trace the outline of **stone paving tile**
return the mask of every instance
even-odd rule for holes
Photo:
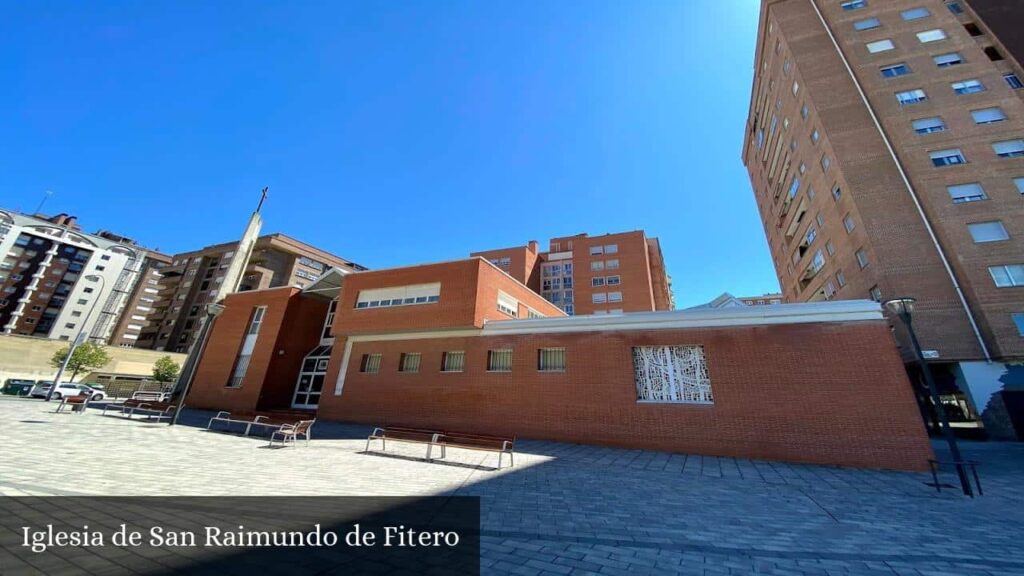
[[[1019,510],[1024,509],[1024,446],[1017,443],[964,443],[967,456],[980,460],[986,496],[968,500],[952,489],[938,493],[924,484],[931,475],[805,465],[533,441],[519,442],[515,467],[496,470],[496,455],[450,449],[446,464],[422,462],[423,450],[409,444],[389,446],[387,455],[363,453],[368,427],[318,422],[311,445],[268,450],[266,440],[202,430],[209,413],[187,412],[184,427],[103,416],[92,410],[83,415],[52,414],[53,406],[40,401],[0,398],[0,416],[6,435],[0,454],[0,495],[98,494],[103,495],[324,495],[469,495],[481,497],[481,566],[485,574],[734,574],[859,575],[1024,574],[1024,551]],[[54,440],[63,431],[73,442]],[[944,473],[943,481],[956,484],[951,474]]]

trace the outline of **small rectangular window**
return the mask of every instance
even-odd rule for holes
[[[382,355],[378,353],[376,354],[363,354],[360,367],[360,373],[366,373],[375,374],[379,372],[382,361]]]
[[[921,43],[928,43],[946,39],[947,37],[944,31],[940,29],[934,29],[926,31],[920,32],[916,34],[917,37]]]
[[[1018,139],[1014,140],[1010,140],[992,143],[992,147],[997,156],[1004,158],[1020,157],[1024,156],[1024,139]]]
[[[617,276],[610,276],[606,277],[606,284],[609,286],[619,285],[620,283],[620,276],[615,275]]]
[[[449,351],[443,353],[441,372],[463,372],[465,363],[465,351]]]
[[[917,134],[925,134],[945,131],[946,127],[941,117],[931,117],[914,120],[912,122],[912,126]]]
[[[910,74],[911,70],[904,62],[897,64],[886,66],[880,68],[881,75],[888,78],[901,76]]]
[[[855,254],[859,266],[862,270],[870,264],[865,250],[862,248],[857,250]]]
[[[889,39],[885,39],[877,41],[871,42],[866,44],[867,50],[871,53],[878,53],[891,50],[895,48],[894,43]]]
[[[604,248],[604,253],[607,254],[614,254],[618,252],[618,248],[617,244],[611,244],[609,245],[605,245]]]
[[[603,246],[591,246],[589,250],[590,255],[594,256],[595,255],[599,255],[603,254]]]
[[[591,270],[594,271],[600,271],[604,269],[605,265],[606,264],[602,261],[592,261],[591,264]]]
[[[538,350],[538,371],[543,372],[564,372],[566,368],[565,348],[542,348]]]
[[[949,53],[947,54],[937,55],[932,58],[937,67],[948,67],[962,64],[964,60],[959,53]]]
[[[1009,236],[1001,221],[997,221],[981,222],[968,224],[968,228],[974,242],[979,243],[994,242],[999,241],[1008,240]]]
[[[970,36],[975,37],[984,35],[983,33],[976,23],[969,22],[964,24],[964,29],[968,32]]]
[[[1017,329],[1020,336],[1024,336],[1024,312],[1019,312],[1017,313],[1012,313],[1011,317]]]
[[[1016,189],[1017,188],[1018,192],[1024,195],[1024,177],[1019,177],[1013,179]]]
[[[927,97],[926,93],[921,88],[907,91],[897,92],[896,95],[897,100],[901,106],[909,105],[925,101]]]
[[[1011,88],[1015,90],[1024,88],[1024,84],[1016,74],[1011,73],[1007,74],[1004,74],[1003,78]]]
[[[604,286],[605,284],[605,278],[603,277],[596,277],[592,278],[592,287],[597,287]]]
[[[421,353],[403,353],[400,355],[399,372],[403,372],[414,373],[419,371],[421,357]]]
[[[610,270],[615,270],[619,268],[619,259],[613,259],[605,261],[605,269]]]
[[[956,94],[961,95],[984,92],[986,88],[981,82],[975,79],[971,79],[953,83],[950,85]]]
[[[856,226],[855,222],[851,214],[847,214],[843,220],[844,227],[847,233],[852,233]]]
[[[604,304],[607,300],[607,293],[592,293],[592,303],[597,304]]]
[[[840,270],[836,272],[836,280],[840,288],[844,287],[846,285],[846,281],[844,273]]]
[[[840,7],[844,10],[849,11],[860,9],[867,6],[867,0],[849,0],[842,3]]]
[[[512,357],[513,351],[510,349],[502,350],[488,350],[488,357],[487,371],[492,372],[511,372],[512,368]]]
[[[877,18],[866,18],[868,19],[861,20],[854,23],[854,29],[858,31],[863,31],[872,29],[877,28],[881,26],[880,20]]]
[[[1000,122],[1006,120],[1006,117],[1000,107],[992,107],[990,108],[981,109],[971,111],[971,115],[976,124],[988,124]]]
[[[607,294],[608,302],[622,302],[622,292],[608,292]]]
[[[882,302],[882,293],[879,287],[877,285],[872,287],[869,291],[870,300],[871,299],[877,302]]]
[[[1024,264],[1014,264],[1010,265],[992,266],[988,268],[997,287],[1017,287],[1024,286]]]
[[[962,164],[966,163],[966,159],[961,150],[959,149],[947,149],[930,152],[929,156],[934,166],[939,167]]]
[[[906,21],[911,21],[923,18],[930,16],[930,13],[927,8],[920,7],[903,11],[901,14],[902,19]]]
[[[952,2],[947,2],[946,5],[950,12],[956,15],[963,14],[963,9],[959,2],[954,1]]]
[[[957,185],[947,187],[947,191],[952,199],[953,203],[964,203],[985,200],[987,197],[982,186],[978,183],[970,183]]]
[[[1004,60],[1003,55],[993,46],[986,46],[983,50],[986,55],[990,61],[1000,61]]]
[[[835,201],[837,201],[841,199],[842,193],[840,186],[836,185],[832,188],[832,194]]]

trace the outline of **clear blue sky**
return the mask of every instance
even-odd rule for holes
[[[237,238],[264,185],[271,187],[264,232],[284,232],[373,268],[465,257],[470,251],[515,245],[560,235],[641,229],[661,238],[680,307],[704,302],[724,291],[750,296],[778,288],[740,153],[749,95],[758,0],[588,1],[525,2],[219,2],[7,2],[0,44],[0,206],[32,212],[46,190],[54,192],[43,211],[75,213],[88,231],[107,228],[169,253]]]

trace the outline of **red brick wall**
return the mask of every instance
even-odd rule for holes
[[[575,315],[592,315],[595,311],[621,309],[626,312],[652,311],[656,309],[653,292],[647,242],[643,231],[637,231],[590,237],[577,237],[558,239],[564,249],[571,239],[573,244]],[[622,301],[594,304],[591,297],[594,292],[614,292],[622,292]],[[605,261],[613,259],[619,260],[619,268],[614,270],[591,271],[591,262],[598,260]],[[605,277],[614,275],[620,276],[620,285],[592,287],[592,279],[597,276]],[[615,243],[618,247],[618,253],[590,256],[591,246],[604,246]]]
[[[264,386],[259,397],[258,408],[262,410],[279,409],[289,409],[293,400],[294,390],[304,357],[320,343],[321,332],[326,315],[329,301],[323,298],[297,294],[291,298],[284,321],[287,328],[280,332],[274,348],[274,355],[267,372],[266,382],[275,383],[271,386]]]
[[[342,396],[332,395],[340,354],[333,361],[330,389],[321,400],[320,417],[378,425],[395,424],[566,441],[703,454],[854,466],[924,470],[931,452],[907,378],[885,322],[787,325],[662,331],[586,333],[528,336],[479,337],[354,343]],[[632,365],[632,345],[704,345],[715,405],[637,404]],[[538,373],[535,358],[539,347],[564,347],[567,351],[566,373]],[[514,365],[512,373],[486,373],[487,349],[514,348]],[[464,373],[439,373],[441,354],[447,350],[465,350],[467,367]],[[420,352],[423,356],[419,374],[397,373],[401,352]],[[360,359],[363,353],[383,353],[383,365],[380,374],[359,374]]]
[[[516,299],[520,302],[520,318],[527,318],[528,314],[522,305],[526,305],[546,316],[553,317],[566,315],[563,311],[549,302],[537,293],[512,281],[498,270],[481,260],[477,260],[479,268],[479,285],[476,304],[476,320],[475,325],[482,326],[484,321],[494,321],[511,320],[509,316],[497,310],[497,303],[498,291],[502,291]]]
[[[189,406],[197,408],[251,411],[256,409],[262,386],[267,378],[278,340],[292,296],[299,292],[294,288],[284,287],[275,289],[232,294],[226,300],[226,309],[213,326],[206,350],[199,364],[194,381],[186,402]],[[241,386],[236,388],[226,388],[255,306],[268,306],[266,311],[246,375]],[[287,329],[288,336],[292,336],[292,331]]]

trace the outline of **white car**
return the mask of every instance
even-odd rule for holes
[[[61,382],[54,392],[52,398],[58,400],[67,396],[77,396],[83,394],[88,394],[91,401],[98,401],[104,399],[104,392],[86,385],[66,382]],[[52,383],[47,383],[37,383],[31,390],[29,396],[36,398],[45,398],[49,392]]]

